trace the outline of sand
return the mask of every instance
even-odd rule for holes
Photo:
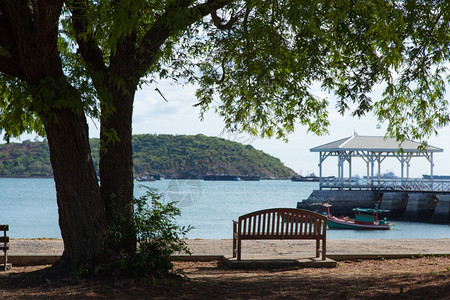
[[[335,240],[331,239],[327,240],[327,254],[450,254],[450,238],[445,239],[361,239]],[[242,255],[299,255],[312,254],[315,250],[314,241],[242,241]],[[63,250],[63,242],[59,239],[12,239],[10,242],[10,248],[9,255],[20,254],[62,254]],[[203,255],[209,254],[230,256],[232,253],[232,239],[226,239],[215,240],[211,239],[191,239],[186,241],[192,253],[192,254]]]

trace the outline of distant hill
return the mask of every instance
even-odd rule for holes
[[[52,176],[52,168],[50,162],[49,150],[47,142],[39,142],[23,141],[22,143],[0,144],[0,176],[34,176],[41,177]]]
[[[190,136],[186,135],[133,135],[133,156],[135,177],[151,174],[161,174],[168,178],[201,178],[207,174],[258,175],[264,179],[288,179],[296,173],[283,165],[279,159],[255,149],[250,145],[245,145],[220,138],[201,135]],[[35,142],[26,141],[22,143],[0,144],[0,176],[53,176],[49,158],[48,146],[46,142]],[[98,167],[99,139],[90,139],[94,163]]]

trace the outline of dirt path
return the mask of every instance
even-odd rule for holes
[[[62,278],[53,276],[48,266],[18,267],[6,272],[0,272],[0,299],[164,299],[396,299],[450,299],[450,256],[383,260],[341,261],[336,268],[326,269],[297,269],[249,270],[229,269],[218,261],[206,262],[175,262],[174,268],[181,277],[128,279],[116,281],[110,277],[104,278],[85,278],[74,275]]]

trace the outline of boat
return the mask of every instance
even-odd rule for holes
[[[248,181],[260,181],[260,176],[258,175],[242,175],[238,177],[241,179],[239,180]]]
[[[392,171],[389,171],[389,172],[381,174],[377,174],[372,177],[375,179],[379,178],[382,179],[388,179],[386,180],[393,179],[398,179],[399,177],[395,175],[396,174]],[[368,177],[367,176],[363,176],[363,178],[365,181]]]
[[[393,229],[394,225],[393,223],[389,223],[386,218],[382,219],[377,218],[379,213],[385,213],[390,211],[388,210],[383,210],[378,208],[378,204],[375,208],[354,208],[353,210],[355,213],[355,218],[351,219],[348,217],[336,217],[330,214],[330,210],[331,204],[322,204],[323,207],[327,208],[327,212],[325,213],[327,216],[327,222],[328,228],[339,229],[352,229],[375,230],[386,230]]]
[[[218,174],[214,175],[204,175],[203,179],[206,181],[240,181],[240,177],[235,175],[221,174]]]
[[[165,179],[163,178],[165,177],[161,174],[149,174],[151,175],[147,175],[136,177],[135,176],[136,181],[153,181]]]
[[[321,179],[313,173],[309,174],[311,175],[305,176],[301,176],[303,175],[297,176],[293,176],[291,177],[291,181],[296,182],[317,182]]]
[[[432,179],[437,180],[450,180],[450,175],[432,175],[434,176],[424,174],[422,175],[423,179],[430,180]]]
[[[139,177],[136,177],[136,181],[155,181],[156,179],[152,176],[143,176]]]

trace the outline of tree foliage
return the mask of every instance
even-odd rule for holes
[[[333,92],[340,98],[336,108],[342,113],[351,110],[352,115],[361,116],[374,108],[380,121],[388,123],[388,133],[402,139],[420,139],[436,133],[437,129],[449,123],[445,86],[449,79],[448,75],[450,8],[448,1],[441,0],[391,1],[378,0],[366,1],[332,1],[328,0],[296,1],[203,1],[170,2],[136,1],[107,8],[107,4],[90,6],[92,14],[88,32],[110,51],[104,52],[105,58],[120,42],[120,37],[133,36],[135,54],[152,56],[153,64],[141,56],[133,61],[143,69],[135,81],[148,74],[152,81],[157,75],[183,82],[188,81],[199,85],[197,95],[202,113],[212,108],[222,116],[228,129],[281,138],[294,129],[295,124],[300,123],[316,134],[327,133],[329,102],[313,94],[311,86],[319,82],[324,90]],[[157,30],[168,35],[155,53],[149,53],[152,49],[145,40]],[[380,83],[387,85],[382,99],[371,99],[370,94],[374,85]],[[129,14],[138,10],[147,12],[128,19]],[[114,11],[108,15],[103,11]]]
[[[133,220],[134,233],[140,246],[138,250],[130,255],[124,252],[120,253],[115,262],[115,277],[122,277],[152,275],[163,275],[172,271],[173,265],[171,261],[171,255],[178,253],[186,253],[191,254],[183,237],[193,228],[190,226],[181,226],[176,224],[175,219],[181,214],[181,210],[177,206],[177,202],[172,202],[164,203],[162,196],[157,190],[147,187],[146,195],[139,198],[135,199],[135,212]],[[112,227],[113,232],[112,239],[116,238],[120,240],[122,232],[119,228]],[[115,215],[119,218],[122,212],[118,211]]]

